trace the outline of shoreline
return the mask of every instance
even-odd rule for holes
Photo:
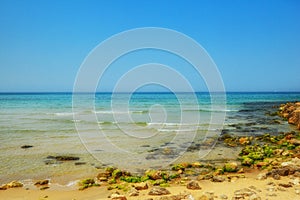
[[[283,133],[258,135],[254,136],[236,135],[232,135],[229,133],[223,133],[217,143],[234,150],[238,150],[238,161],[226,160],[217,164],[211,164],[208,162],[180,163],[174,164],[168,169],[154,169],[148,170],[143,174],[137,175],[111,167],[99,170],[97,175],[83,180],[75,181],[68,185],[64,186],[53,183],[48,180],[28,180],[22,183],[18,181],[12,182],[5,184],[0,187],[0,199],[21,199],[25,197],[29,199],[137,199],[201,199],[201,200],[214,198],[219,199],[238,199],[249,198],[255,200],[268,198],[275,199],[295,199],[300,197],[300,131],[293,131]],[[286,104],[281,106],[276,114],[285,118],[289,118],[283,112],[291,109],[285,108]],[[72,157],[64,157],[58,156],[52,158],[59,159],[76,159]]]

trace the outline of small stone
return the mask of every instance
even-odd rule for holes
[[[272,177],[276,180],[280,180],[281,178],[282,177],[278,174],[274,174]]]
[[[285,188],[291,187],[294,186],[290,183],[279,183],[278,185]]]
[[[49,180],[39,180],[41,181],[37,181],[37,182],[33,184],[39,186],[43,185],[47,185],[49,182]]]
[[[73,164],[77,166],[80,165],[85,165],[87,163],[85,162],[76,162]]]
[[[230,163],[226,163],[224,166],[224,171],[227,172],[237,172],[238,170],[238,166],[236,162],[232,162]]]
[[[261,196],[260,198],[257,194],[252,194],[249,198],[249,200],[261,200]]]
[[[251,186],[248,188],[254,190],[258,192],[262,192],[263,191],[254,186]]]
[[[290,183],[292,183],[294,185],[299,185],[300,183],[299,182],[299,178],[296,178],[290,181]]]
[[[300,195],[300,189],[295,189],[295,193],[298,195]]]
[[[224,200],[228,199],[228,196],[223,194],[219,196],[219,198]]]
[[[34,146],[30,145],[24,145],[20,147],[24,149],[31,148]]]
[[[127,200],[127,199],[124,195],[116,194],[112,194],[111,197],[112,200]]]
[[[134,188],[137,190],[144,190],[148,189],[148,187],[147,183],[142,183],[134,185]]]
[[[267,178],[267,177],[266,173],[261,173],[257,175],[256,179],[259,180],[263,180]]]
[[[187,185],[187,189],[196,190],[200,190],[201,188],[198,183],[199,182],[194,181],[190,181]]]
[[[278,189],[276,190],[281,191],[285,191],[287,190],[283,187],[280,186],[276,188]]]
[[[153,187],[148,194],[151,195],[167,195],[171,193],[165,188],[160,187],[156,186],[158,187]]]
[[[269,194],[271,193],[267,193],[266,196],[275,197],[278,195],[274,193]]]
[[[276,191],[275,187],[273,186],[271,186],[265,189],[270,192]]]
[[[225,180],[225,178],[221,176],[214,176],[212,179],[213,182],[224,182]]]
[[[7,188],[14,188],[19,187],[23,187],[23,184],[17,181],[13,181],[7,184],[6,185]]]
[[[139,191],[137,189],[133,188],[129,191],[129,196],[139,196]]]
[[[213,197],[209,195],[203,195],[199,197],[198,200],[214,200],[214,197]]]
[[[44,186],[39,189],[41,190],[45,190],[51,188],[48,186]]]
[[[277,185],[273,182],[268,182],[267,185],[275,186]]]

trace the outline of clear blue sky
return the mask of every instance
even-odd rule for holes
[[[178,1],[157,0],[141,1],[142,0],[132,1],[97,0],[93,1],[75,0],[45,0],[39,1],[25,0],[0,0],[0,92],[65,91],[72,91],[73,85],[77,71],[84,59],[91,50],[102,41],[115,34],[129,29],[141,27],[161,27],[173,29],[183,33],[193,38],[205,48],[217,65],[221,73],[227,91],[300,91],[300,0],[264,0],[216,1],[212,0]],[[104,89],[110,89],[110,84],[108,80]]]

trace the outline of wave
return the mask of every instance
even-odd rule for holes
[[[240,110],[236,110],[224,109],[226,110],[222,109],[185,109],[182,111],[189,112],[237,112]]]
[[[76,113],[70,112],[58,112],[56,113],[45,113],[48,115],[62,116],[72,116]]]

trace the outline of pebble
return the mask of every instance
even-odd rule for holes
[[[285,191],[287,190],[283,187],[280,186],[276,188],[278,189],[276,190],[281,191]]]
[[[221,176],[214,176],[212,179],[213,182],[224,182],[225,180],[225,178]]]
[[[259,180],[263,180],[267,178],[267,177],[266,173],[262,173],[258,174],[256,179]]]
[[[262,192],[263,191],[259,189],[254,186],[251,186],[248,188],[254,190],[258,192]]]
[[[116,194],[112,194],[111,197],[112,200],[127,200],[127,199],[124,195]]]
[[[139,191],[137,189],[133,188],[129,191],[129,196],[139,196]]]
[[[187,189],[196,190],[200,190],[201,188],[198,183],[199,182],[194,181],[190,181],[187,185]]]
[[[249,200],[261,200],[261,196],[260,198],[257,194],[252,194],[249,198]]]
[[[290,183],[279,183],[278,185],[285,188],[291,187],[294,186]]]
[[[224,200],[228,199],[228,196],[223,194],[219,196],[220,199],[224,199]]]
[[[171,193],[165,188],[164,188],[157,186],[158,187],[153,187],[148,194],[151,195],[166,195]]]

